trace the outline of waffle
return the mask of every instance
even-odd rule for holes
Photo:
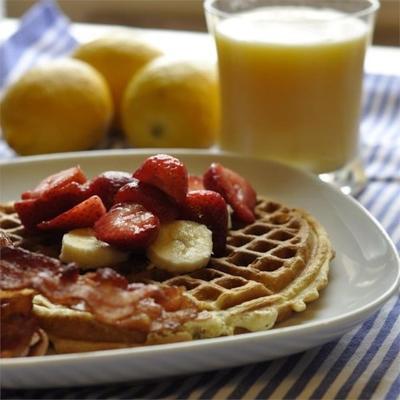
[[[288,318],[292,313],[306,310],[306,304],[319,298],[319,291],[327,285],[329,265],[334,253],[325,230],[311,215],[302,210],[289,208],[276,202],[260,198],[256,207],[256,222],[246,226],[233,225],[228,235],[226,253],[221,257],[211,259],[207,267],[184,275],[173,276],[144,260],[131,260],[131,265],[115,266],[132,282],[161,283],[186,287],[186,293],[202,311],[197,320],[186,323],[179,334],[148,338],[127,336],[126,332],[109,333],[108,327],[96,322],[90,314],[55,306],[39,297],[35,298],[35,310],[58,352],[85,351],[107,348],[124,347],[183,340],[214,337],[267,329]],[[49,254],[59,251],[48,237],[27,237],[11,207],[0,209],[0,228],[9,233],[16,244]]]
[[[256,208],[256,220],[253,224],[243,227],[235,226],[230,230],[227,241],[227,251],[223,257],[212,258],[207,267],[185,275],[173,276],[151,265],[144,271],[127,275],[130,281],[159,282],[170,285],[185,286],[187,294],[197,305],[200,309],[209,311],[212,317],[192,324],[190,328],[195,337],[209,337],[270,328],[289,317],[291,313],[305,311],[307,303],[318,299],[320,290],[328,284],[329,261],[333,258],[334,253],[326,232],[320,224],[307,212],[296,209],[290,209],[279,203],[259,198]]]
[[[34,297],[33,305],[33,309],[36,316],[42,329],[47,333],[56,353],[71,353],[101,350],[135,347],[153,344],[170,343],[192,339],[190,333],[183,330],[176,332],[169,332],[161,334],[153,334],[147,335],[141,332],[122,328],[110,325],[97,321],[90,313],[74,310],[54,304],[40,294]]]

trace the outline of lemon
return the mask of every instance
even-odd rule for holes
[[[103,137],[107,130],[112,117],[112,100],[107,86],[101,75],[89,65],[77,60],[62,59],[44,64],[30,70],[17,81],[8,88],[2,100],[1,107],[0,122],[4,137],[10,146],[18,153],[22,155],[85,150],[94,147]]]
[[[130,144],[135,147],[178,147],[203,148],[211,146],[215,142],[219,124],[219,103],[218,82],[214,65],[204,64],[190,60],[182,60],[165,57],[161,57],[144,67],[129,83],[122,102],[121,113],[123,130]]]
[[[99,71],[105,78],[109,86],[113,99],[115,111],[116,110],[115,120],[117,127],[120,123],[118,113],[122,96],[129,81],[136,72],[153,59],[161,55],[161,51],[140,38],[131,33],[124,31],[118,31],[107,36],[101,37],[93,41],[83,44],[77,48],[73,55],[76,58],[88,63]]]

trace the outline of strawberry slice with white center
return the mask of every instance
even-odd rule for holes
[[[160,228],[160,223],[158,217],[139,204],[123,204],[115,204],[109,211],[96,222],[94,227],[96,238],[120,249],[129,250],[145,250],[156,238]]]
[[[184,164],[176,158],[169,155],[159,154],[154,156],[147,158],[141,166],[134,172],[133,176],[142,182],[155,186],[167,194],[179,204],[184,202],[188,189],[188,173]]]
[[[234,216],[244,223],[249,224],[255,221],[254,209],[256,204],[256,192],[247,180],[245,179],[237,173],[225,167],[218,163],[212,163],[208,170],[204,173],[203,180],[204,186],[206,189],[215,191],[221,194],[227,203],[231,206],[234,211]]]
[[[92,227],[98,219],[106,213],[106,209],[100,197],[96,196],[92,196],[87,199],[52,219],[48,221],[41,222],[37,227],[42,230],[50,230],[67,231],[78,228]]]

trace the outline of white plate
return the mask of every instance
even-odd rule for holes
[[[291,206],[302,207],[316,216],[328,231],[336,251],[336,257],[331,265],[330,282],[318,301],[310,305],[306,311],[290,319],[283,325],[272,330],[229,337],[139,348],[103,351],[90,353],[1,360],[2,385],[11,388],[86,385],[128,380],[138,380],[176,375],[234,366],[276,358],[305,350],[337,338],[364,320],[382,306],[395,291],[399,283],[399,260],[396,250],[387,235],[372,217],[354,200],[308,174],[273,162],[247,159],[233,156],[181,150],[168,152],[178,156],[188,167],[191,172],[199,174],[213,161],[217,160],[243,174],[255,187],[259,194],[266,195]],[[0,201],[18,199],[21,192],[35,185],[38,180],[52,173],[79,163],[90,177],[102,171],[116,169],[132,171],[151,153],[147,151],[109,151],[33,157],[2,164],[0,168],[2,183]]]

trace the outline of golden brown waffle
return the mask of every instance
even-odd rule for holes
[[[131,265],[128,270],[125,263],[119,270],[125,273],[129,281],[158,282],[185,287],[187,295],[204,311],[198,320],[186,324],[178,336],[169,336],[136,340],[132,337],[126,338],[124,332],[116,332],[114,338],[107,339],[107,327],[99,325],[99,329],[94,329],[98,325],[90,314],[66,309],[36,300],[36,310],[50,336],[60,352],[71,351],[88,351],[92,349],[130,346],[219,336],[271,328],[278,322],[288,318],[293,311],[299,312],[306,310],[306,304],[317,299],[320,290],[328,284],[329,263],[334,254],[328,237],[322,226],[307,212],[296,209],[290,209],[278,203],[259,198],[256,208],[256,220],[253,224],[243,227],[234,226],[229,232],[227,250],[223,257],[212,258],[207,267],[188,274],[173,276],[140,259],[130,260]],[[2,210],[0,227],[10,233],[15,241],[28,248],[35,247],[46,253],[55,253],[60,250],[46,237],[30,237],[22,230],[17,216],[13,214],[12,207],[8,211]],[[81,339],[63,334],[69,330],[73,332],[81,332]],[[94,340],[93,332],[100,333]]]
[[[304,211],[288,208],[278,203],[260,198],[256,207],[256,222],[245,227],[234,228],[230,230],[226,255],[218,258],[212,258],[208,267],[191,273],[174,277],[152,266],[140,273],[130,273],[128,277],[131,281],[160,282],[166,284],[183,286],[187,289],[187,293],[201,309],[210,311],[218,321],[216,325],[210,324],[209,329],[194,329],[194,335],[204,337],[215,335],[217,330],[221,330],[223,334],[231,334],[243,330],[256,330],[270,328],[277,322],[285,319],[294,311],[304,311],[307,303],[319,298],[319,290],[327,286],[329,262],[333,256],[333,251],[326,232],[314,218]]]
[[[65,307],[53,304],[40,294],[34,297],[34,312],[39,321],[40,327],[46,331],[54,348],[57,353],[83,352],[101,350],[142,346],[150,344],[168,343],[192,339],[191,335],[183,330],[178,332],[169,332],[163,335],[157,335],[153,334],[147,335],[141,332],[131,330],[105,324],[97,321],[90,313],[73,310]]]

